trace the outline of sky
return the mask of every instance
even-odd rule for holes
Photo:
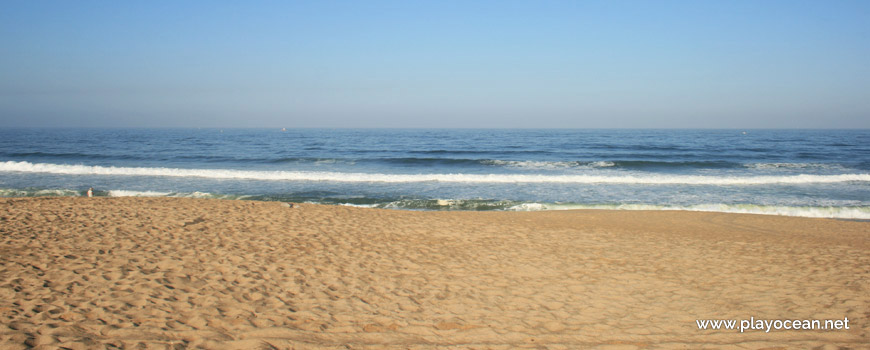
[[[70,127],[272,127],[535,128],[870,128],[870,1],[388,1],[12,1],[0,4],[0,122],[1,126]]]

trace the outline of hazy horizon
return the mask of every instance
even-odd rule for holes
[[[870,129],[870,3],[859,1],[805,2],[772,1],[696,2],[669,1],[563,2],[396,2],[334,3],[260,2],[254,5],[229,2],[152,2],[142,3],[38,1],[6,4],[0,18],[0,122],[7,127],[411,128],[732,129]]]
[[[623,130],[627,131],[634,130],[684,130],[688,131],[699,130],[714,131],[718,130],[749,131],[755,130],[760,131],[772,131],[781,130],[786,131],[817,130],[842,131],[857,130],[870,130],[870,128],[861,127],[853,128],[821,127],[813,128],[786,127],[782,128],[747,128],[733,127],[709,128],[699,127],[691,128],[687,127],[661,128],[602,127],[596,127],[584,128],[580,127],[572,128],[548,127],[393,127],[389,126],[373,127],[323,127],[319,126],[303,127],[257,126],[248,127],[238,126],[232,126],[228,127],[218,126],[197,127],[193,126],[0,126],[0,129],[124,129],[175,129],[240,130],[304,130],[308,129],[317,130],[398,130],[406,129],[411,130]]]

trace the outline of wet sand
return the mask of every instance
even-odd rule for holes
[[[645,211],[471,212],[413,212],[302,204],[289,208],[281,203],[177,198],[1,198],[0,203],[0,349],[48,348],[206,349],[385,349],[504,349],[515,348],[574,349],[703,349],[870,348],[870,222],[714,213]],[[850,319],[849,330],[698,330],[696,319]]]

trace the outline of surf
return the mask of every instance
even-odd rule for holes
[[[805,174],[774,176],[727,176],[658,174],[602,175],[489,174],[440,173],[426,174],[406,174],[294,171],[241,170],[235,169],[195,169],[152,167],[125,167],[78,165],[6,161],[0,164],[0,172],[39,173],[71,175],[126,176],[171,177],[189,177],[215,179],[282,181],[374,182],[391,183],[441,182],[448,183],[544,183],[567,184],[631,184],[664,185],[680,184],[685,185],[747,185],[870,182],[870,174],[862,173],[827,175]]]

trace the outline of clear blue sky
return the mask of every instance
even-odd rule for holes
[[[553,128],[644,127],[739,128],[870,128],[870,1],[414,1],[16,1],[0,4],[0,123],[5,126],[272,127],[548,127]]]

